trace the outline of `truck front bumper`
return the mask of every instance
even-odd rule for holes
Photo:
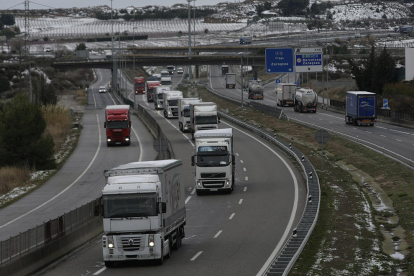
[[[203,191],[213,191],[226,190],[231,189],[232,183],[231,179],[196,179],[195,184],[195,186],[196,190]]]

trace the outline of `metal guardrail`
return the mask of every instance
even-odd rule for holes
[[[81,227],[95,217],[94,213],[95,207],[99,205],[100,199],[98,198],[55,219],[47,221],[42,224],[35,227],[10,238],[7,240],[0,242],[0,267],[1,267],[19,259],[29,253],[42,249],[42,248]]]

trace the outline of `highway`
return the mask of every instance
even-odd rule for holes
[[[188,133],[184,134],[179,131],[177,119],[166,120],[159,111],[155,111],[152,103],[146,103],[145,98],[140,95],[136,100],[147,108],[160,125],[164,134],[171,143],[176,158],[183,161],[185,183],[187,216],[186,237],[181,248],[173,253],[171,258],[165,261],[163,266],[155,266],[150,262],[121,263],[114,268],[109,269],[104,266],[102,258],[102,246],[99,238],[78,252],[55,264],[40,275],[131,275],[135,274],[156,275],[254,275],[259,272],[271,256],[279,251],[283,243],[299,220],[303,211],[306,195],[306,189],[301,174],[284,154],[267,143],[240,129],[234,127],[224,122],[220,123],[222,128],[233,127],[236,158],[236,185],[232,194],[213,194],[198,197],[194,192],[194,169],[190,164],[191,156],[194,152],[194,146]],[[182,76],[173,76],[173,86],[181,80]],[[129,83],[129,97],[133,99],[132,86]]]

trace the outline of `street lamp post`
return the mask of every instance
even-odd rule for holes
[[[196,20],[195,11],[196,13],[195,2],[197,0],[194,0],[194,44],[193,44],[195,48],[196,44],[195,37],[196,37],[196,33],[195,29],[196,25]]]
[[[244,82],[243,67],[243,52],[241,55],[241,87],[242,85],[241,90],[241,105],[243,108],[243,98]]]
[[[189,59],[191,62],[191,6],[190,4],[191,0],[187,0],[188,2],[188,44],[189,49],[188,51]],[[189,69],[189,79],[191,85],[192,77],[192,67],[190,62]]]
[[[112,4],[113,0],[111,0],[111,26],[112,30],[111,35],[111,48],[113,65],[112,72],[112,91],[114,88],[117,89],[117,70],[114,48],[114,28],[113,17],[113,13]]]

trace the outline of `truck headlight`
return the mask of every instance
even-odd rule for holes
[[[226,180],[226,182],[225,186],[230,186],[230,184],[229,180]]]
[[[114,248],[114,243],[113,236],[108,236],[108,248]]]
[[[154,236],[155,235],[151,234],[149,236],[149,244],[148,242],[149,247],[154,247],[155,243],[154,242]]]
[[[168,111],[168,114],[172,114],[171,111]]]
[[[111,142],[111,139],[109,138],[108,137],[107,142]]]
[[[128,136],[126,139],[125,137],[125,141],[129,141],[129,140]]]
[[[202,186],[201,182],[199,180],[197,183],[197,187],[201,188]]]

